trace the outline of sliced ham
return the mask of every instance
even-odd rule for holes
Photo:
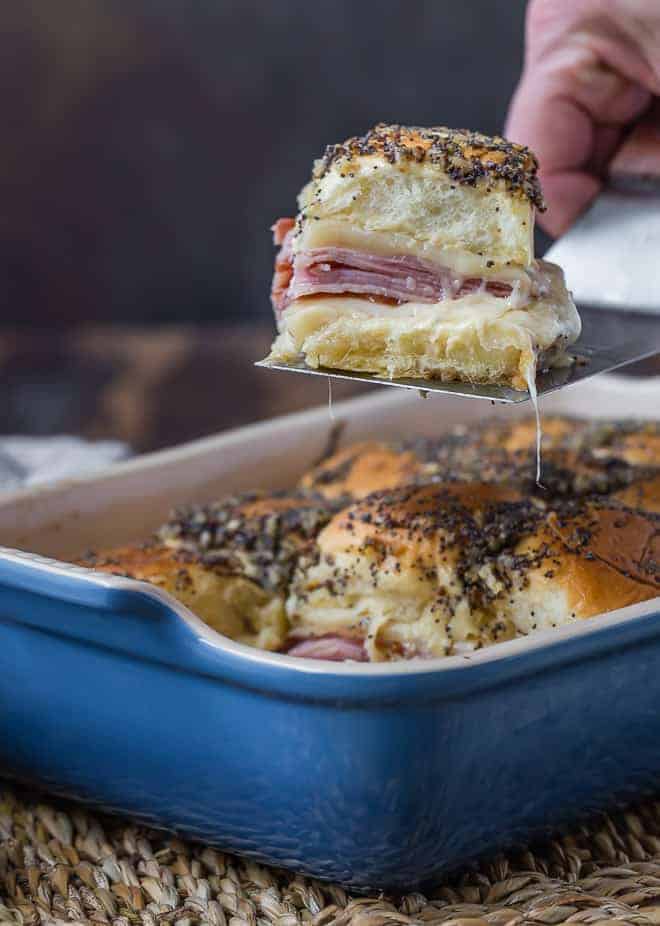
[[[294,644],[288,651],[288,655],[312,659],[320,659],[334,661],[343,661],[350,660],[363,662],[369,660],[361,641],[336,634],[326,634],[318,637],[308,638]]]
[[[508,298],[512,292],[512,286],[504,282],[474,278],[463,278],[450,271],[413,257],[406,255],[386,257],[348,248],[327,247],[292,253],[294,219],[279,219],[272,228],[275,242],[280,248],[277,254],[271,296],[276,311],[281,312],[295,299],[311,295],[348,293],[373,297],[397,303],[411,302],[434,303],[463,296],[476,291],[484,291],[501,298]]]
[[[282,246],[287,236],[293,229],[295,225],[295,220],[291,218],[280,218],[271,226],[271,230],[273,233],[274,242],[276,246]]]
[[[279,248],[275,261],[275,268],[271,288],[271,300],[277,311],[281,311],[290,301],[288,294],[293,273],[292,248],[295,220],[288,218],[280,218],[271,228],[273,234],[274,242]]]

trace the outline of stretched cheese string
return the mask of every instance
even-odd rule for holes
[[[525,377],[531,402],[533,406],[534,410],[536,426],[536,473],[535,480],[537,485],[542,488],[541,478],[542,458],[541,460],[542,448],[542,434],[540,413],[536,383],[536,371],[537,365],[535,352],[532,350],[529,361],[525,369]]]
[[[531,402],[534,409],[536,429],[536,471],[535,480],[537,485],[542,488],[541,478],[542,464],[542,433],[540,413],[536,383],[536,354],[532,348],[530,355],[530,359],[525,368],[525,378]],[[332,377],[328,375],[328,411],[331,422],[335,422],[336,418],[333,408]],[[426,398],[427,394],[420,389],[421,398]]]
[[[330,419],[334,423],[336,419],[333,408],[332,381],[331,375],[327,377],[328,387],[328,411]]]

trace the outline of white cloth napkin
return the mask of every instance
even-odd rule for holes
[[[65,435],[42,437],[12,435],[0,437],[0,491],[4,491],[51,482],[84,474],[130,456],[130,448],[122,442],[109,440],[91,442],[77,437]]]

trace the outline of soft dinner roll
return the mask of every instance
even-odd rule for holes
[[[614,497],[617,501],[629,507],[653,513],[660,514],[660,474],[656,471],[655,475],[650,473],[646,476],[633,480],[629,486],[617,492]]]
[[[143,546],[126,547],[99,555],[92,554],[80,562],[93,568],[152,582],[165,589],[218,631],[240,641],[270,650],[282,647],[287,631],[284,604],[290,578],[299,553],[333,515],[329,504],[295,494],[268,495],[264,493],[252,493],[207,505],[192,506],[176,510],[152,543]]]
[[[392,236],[402,236],[398,251],[434,261],[446,250],[453,269],[468,274],[483,274],[494,267],[527,266],[533,259],[534,207],[545,208],[537,175],[538,163],[529,149],[497,137],[443,127],[425,128],[380,124],[364,135],[327,148],[323,158],[315,163],[311,181],[302,189],[299,199],[301,233],[292,245],[295,253],[314,247],[374,245],[365,249],[387,256],[391,253]]]
[[[534,533],[520,541],[515,551],[516,562],[525,562],[526,568],[513,573],[511,585],[502,597],[503,612],[519,634],[554,627],[578,619],[587,618],[655,597],[660,594],[660,522],[651,515],[614,506],[603,500],[591,502],[578,512],[568,508],[549,512]]]
[[[419,377],[504,383],[526,389],[539,368],[568,363],[566,348],[577,338],[581,324],[558,267],[533,258],[534,208],[544,208],[534,155],[526,148],[496,137],[460,130],[379,125],[365,135],[328,148],[314,168],[312,179],[300,194],[297,219],[280,219],[273,228],[278,246],[272,296],[280,333],[269,357],[280,362],[304,359],[309,365],[376,373],[389,377]]]
[[[177,510],[151,541],[84,558],[85,565],[155,583],[172,594],[216,630],[244,643],[307,658],[383,660],[462,653],[506,639],[592,617],[660,594],[660,424],[653,423],[586,421],[547,417],[545,421],[542,485],[535,482],[535,427],[529,419],[456,428],[437,438],[390,442],[362,442],[334,452],[304,474],[296,491],[271,494],[256,492]]]
[[[212,628],[232,639],[264,649],[275,650],[280,648],[288,632],[283,597],[240,575],[226,574],[222,568],[205,563],[202,557],[186,551],[173,549],[153,542],[142,546],[129,546],[112,550],[100,555],[90,554],[78,562],[95,570],[126,576],[151,583],[165,590],[182,603]]]
[[[556,626],[655,597],[660,591],[657,567],[660,542],[657,519],[639,512],[592,503],[576,513],[572,501],[549,508],[544,502],[524,498],[507,485],[448,483],[374,493],[338,514],[320,533],[313,555],[300,558],[286,607],[295,635],[344,633],[361,637],[369,660],[416,656],[427,657],[458,653],[536,630]]]
[[[520,503],[518,493],[506,487],[459,484],[400,488],[373,494],[339,513],[320,534],[313,555],[302,558],[293,579],[287,609],[294,633],[312,630],[316,634],[348,632],[361,637],[370,660],[401,657],[445,655],[452,652],[456,643],[473,644],[500,631],[489,627],[489,615],[476,595],[469,601],[467,574],[469,569],[471,581],[478,581],[478,568],[473,570],[465,556],[473,550],[466,546],[472,535],[477,536],[479,516],[491,506]]]
[[[305,474],[300,482],[301,489],[318,493],[329,499],[348,498],[360,498],[374,491],[407,484],[416,480],[424,471],[424,464],[414,450],[378,442],[366,442],[355,444],[332,455]]]
[[[535,480],[536,433],[534,420],[524,419],[508,425],[492,424],[457,427],[438,439],[419,439],[389,443],[366,442],[353,445],[330,456],[306,473],[300,483],[302,489],[323,495],[329,499],[360,498],[374,491],[416,483],[459,481],[512,484],[525,494],[575,496],[620,492],[616,497],[624,503],[650,511],[657,510],[658,480],[657,471],[660,459],[660,429],[656,423],[595,422],[544,416],[542,487],[537,486]]]

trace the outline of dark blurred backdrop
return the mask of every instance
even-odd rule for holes
[[[268,227],[277,216],[292,213],[296,194],[325,145],[362,131],[379,120],[474,127],[489,132],[500,130],[522,60],[524,0],[197,0],[193,3],[182,0],[69,0],[65,3],[24,0],[0,4],[0,112],[3,116],[0,149],[0,289],[4,323],[94,321],[267,321],[270,313],[267,295],[272,257]]]

